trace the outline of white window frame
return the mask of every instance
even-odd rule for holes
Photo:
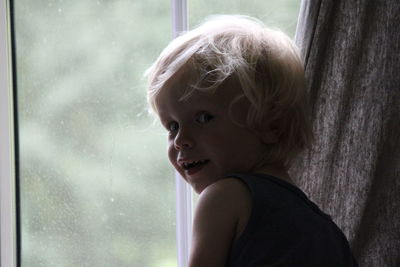
[[[14,123],[14,108],[12,74],[10,15],[10,2],[7,0],[1,0],[0,5],[0,193],[1,215],[1,266],[13,267],[17,267],[16,212],[15,160]],[[176,230],[178,267],[187,267],[188,263],[191,239],[192,223],[192,190],[176,172]],[[171,0],[173,39],[181,33],[188,30],[188,9],[186,0]]]
[[[190,187],[176,171],[176,233],[178,261],[178,267],[187,267],[189,262],[189,257],[191,240],[192,226],[192,211],[193,207],[192,191]],[[187,0],[171,0],[171,10],[173,39],[175,38],[184,32],[188,30],[189,26],[188,19],[188,9]]]
[[[14,136],[13,103],[12,80],[10,29],[10,16],[9,18],[10,3],[6,0],[0,1],[0,93],[0,183],[1,227],[1,266],[16,267],[16,227],[15,188],[15,175]]]

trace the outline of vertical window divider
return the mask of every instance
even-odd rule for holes
[[[189,186],[177,172],[175,176],[176,182],[176,235],[177,243],[178,265],[180,267],[187,267],[189,262],[189,256],[191,240],[192,224],[192,194],[191,190]]]
[[[189,29],[188,18],[188,11],[187,0],[171,0],[172,20],[173,39],[174,38],[175,38],[181,34],[181,33],[186,31]]]
[[[16,267],[16,231],[15,182],[15,167],[14,146],[13,96],[12,86],[11,53],[10,28],[10,1],[1,1],[0,5],[0,93],[0,183],[1,227],[1,266]]]
[[[176,225],[177,251],[178,257],[178,267],[188,267],[191,240],[192,224],[192,208],[193,204],[192,195],[192,191],[189,185],[184,181],[177,171],[176,174]],[[189,27],[188,24],[188,11],[187,0],[171,0],[172,20],[172,26],[173,38],[175,38],[183,32],[187,31]]]

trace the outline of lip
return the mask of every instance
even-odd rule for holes
[[[178,164],[185,174],[189,176],[193,176],[194,175],[203,169],[209,162],[209,160],[202,159],[198,160],[200,159],[194,160],[196,159],[183,158],[181,158],[177,160]],[[204,161],[206,162],[197,165],[188,169],[184,166],[186,165],[194,162],[198,162],[200,161]]]
[[[180,165],[183,169],[184,167],[184,165],[187,164],[200,161],[204,161],[207,159],[203,159],[187,158],[178,158],[177,163],[178,161],[179,167]]]
[[[194,176],[194,175],[202,170],[209,162],[210,161],[206,161],[205,163],[195,166],[189,169],[185,169],[185,173],[190,176]]]

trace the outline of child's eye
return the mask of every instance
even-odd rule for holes
[[[168,123],[166,127],[169,132],[173,132],[177,130],[178,130],[179,126],[177,122],[171,122],[169,123]]]
[[[214,118],[214,116],[206,112],[202,112],[204,113],[200,113],[197,117],[196,121],[201,124],[207,123],[208,122]]]

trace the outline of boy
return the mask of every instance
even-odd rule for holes
[[[260,21],[244,16],[219,16],[211,19],[195,29],[175,39],[167,46],[147,73],[149,78],[149,102],[168,132],[168,154],[170,162],[181,175],[193,188],[200,195],[193,224],[193,239],[189,267],[240,266],[357,266],[352,256],[345,236],[326,214],[321,211],[294,184],[287,171],[294,157],[303,150],[311,146],[312,135],[307,113],[307,97],[302,63],[295,47],[283,33],[265,28]]]

